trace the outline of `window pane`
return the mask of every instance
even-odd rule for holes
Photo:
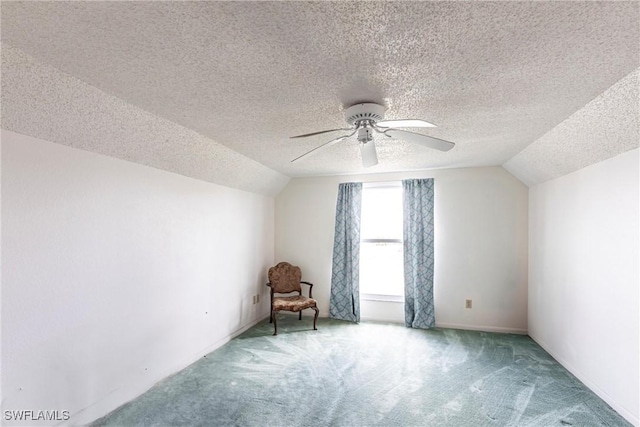
[[[381,187],[379,188],[366,188],[362,195],[361,234],[361,239],[402,239],[402,187]]]
[[[403,296],[404,292],[403,257],[403,243],[362,243],[360,255],[360,294],[394,295]]]

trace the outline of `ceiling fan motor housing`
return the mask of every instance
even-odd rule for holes
[[[381,105],[373,103],[359,103],[361,104],[356,104],[346,109],[345,112],[346,121],[351,125],[355,125],[359,122],[365,120],[375,122],[383,120],[384,118],[385,107]]]

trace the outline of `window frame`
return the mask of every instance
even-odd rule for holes
[[[376,301],[400,303],[404,303],[405,298],[404,294],[400,295],[374,294],[368,293],[360,293],[360,299],[367,301]],[[402,191],[402,181],[398,180],[399,181],[387,181],[363,183],[363,193],[366,189],[387,188],[391,187],[398,188]],[[360,238],[360,244],[367,243],[397,243],[403,245],[404,241],[404,238],[396,239],[382,238],[378,239],[364,238]],[[404,277],[401,278],[404,282]]]

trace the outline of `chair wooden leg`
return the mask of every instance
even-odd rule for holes
[[[302,316],[302,311],[303,310],[299,311],[299,320],[301,320]]]
[[[317,320],[319,313],[319,311],[317,307],[312,307],[315,311],[313,327],[314,330],[317,330],[316,325]]]
[[[273,319],[274,329],[274,336],[277,335],[277,322],[276,311],[272,311],[271,315],[272,321]]]

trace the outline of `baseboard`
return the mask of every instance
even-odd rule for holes
[[[539,339],[533,334],[529,333],[529,336],[541,347],[548,353],[561,365],[598,396],[629,422],[637,427],[640,425],[640,421],[639,417],[635,415],[620,405],[609,395],[580,371],[564,359],[556,355],[543,341]]]
[[[490,326],[458,324],[436,322],[436,327],[440,328],[453,329],[466,330],[501,333],[506,333],[522,335],[527,335],[528,333],[527,329],[510,328]],[[387,318],[389,319],[369,317],[362,317],[361,320],[364,321],[378,322],[393,323],[401,325],[404,325],[404,319],[395,319]]]
[[[511,328],[491,326],[458,324],[436,322],[436,327],[442,328],[455,329],[468,330],[489,332],[506,333],[516,334],[523,335],[527,335],[528,331],[525,329]]]
[[[400,325],[404,325],[404,319],[398,320],[400,319],[392,318],[372,317],[366,316],[362,316],[360,321],[367,322],[378,322],[391,323]]]
[[[114,390],[109,393],[88,407],[81,410],[76,413],[72,413],[70,419],[56,425],[61,426],[70,426],[87,425],[108,414],[128,402],[145,393],[160,381],[180,371],[194,363],[206,355],[217,349],[263,320],[267,319],[269,316],[263,316],[250,322],[232,333],[203,349],[197,353],[175,364],[176,368],[167,371],[154,378],[150,381],[143,384],[136,385],[132,385]]]

